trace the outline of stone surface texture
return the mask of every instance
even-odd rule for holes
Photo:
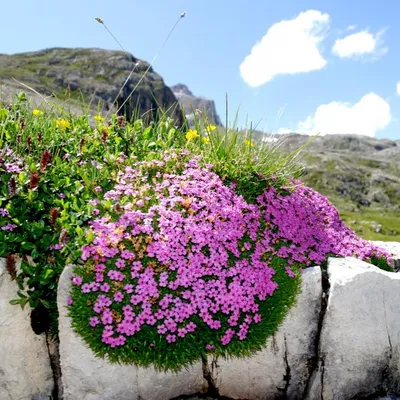
[[[385,272],[372,265],[353,258],[336,259],[332,258],[328,262],[328,271],[330,286],[328,304],[323,322],[319,347],[319,365],[310,382],[307,400],[321,399],[334,400],[364,398],[384,392],[400,394],[400,275],[392,272]]]
[[[78,399],[89,400],[165,400],[184,395],[199,393],[207,389],[206,383],[204,379],[201,361],[186,370],[175,373],[161,373],[151,368],[138,368],[134,366],[111,364],[104,360],[95,357],[90,349],[72,329],[70,319],[67,315],[66,302],[70,288],[70,277],[73,266],[67,266],[61,276],[59,283],[58,301],[59,317],[60,352],[64,400],[74,400]]]
[[[303,270],[301,292],[297,298],[297,303],[290,311],[277,332],[269,341],[265,349],[248,358],[227,360],[219,359],[210,359],[209,366],[214,384],[220,395],[235,399],[276,399],[281,398],[302,399],[305,391],[310,372],[309,366],[316,354],[316,342],[321,305],[322,290],[321,279],[321,271],[319,267]]]
[[[203,116],[207,116],[209,123],[215,125],[222,125],[220,118],[217,113],[215,103],[214,101],[202,96],[196,96],[190,91],[186,85],[182,84],[178,84],[171,87],[171,89],[179,103],[188,121],[189,125],[194,126],[194,115],[193,111],[197,109],[203,113]]]
[[[4,259],[0,258],[0,400],[30,400],[34,398],[50,398],[53,390],[53,374],[50,364],[45,334],[35,335],[31,328],[30,321],[30,310],[28,305],[23,311],[19,306],[9,304],[10,300],[16,298],[18,287],[7,272]]]

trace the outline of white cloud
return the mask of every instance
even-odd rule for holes
[[[382,42],[381,37],[383,35],[383,31],[378,32],[374,35],[366,30],[351,34],[343,38],[336,40],[332,49],[332,52],[341,58],[351,58],[374,54],[373,55],[386,53],[387,49],[382,46]]]
[[[374,137],[377,131],[384,129],[392,120],[390,105],[382,98],[374,93],[370,93],[365,95],[355,104],[334,101],[328,104],[320,105],[315,112],[313,116],[308,116],[305,120],[298,123],[298,131],[302,133],[311,134],[315,134],[319,132],[323,135],[328,134],[359,134]]]
[[[349,25],[347,28],[348,31],[353,31],[358,27],[355,25]]]
[[[327,63],[320,53],[318,46],[325,37],[327,29],[329,28],[329,15],[316,10],[309,10],[299,14],[296,18],[289,20],[283,20],[271,26],[263,38],[253,46],[251,52],[243,61],[240,66],[240,73],[245,82],[252,87],[256,87],[270,81],[276,76],[282,74],[290,74],[303,73],[322,69]]]
[[[400,81],[399,81],[396,86],[396,91],[398,96],[399,95],[400,97]]]

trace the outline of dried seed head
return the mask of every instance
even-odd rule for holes
[[[48,150],[44,150],[42,153],[41,158],[41,165],[40,169],[42,173],[50,162],[51,160],[51,154]]]
[[[121,128],[125,127],[126,125],[126,120],[124,116],[118,116],[117,121],[118,127]]]
[[[63,229],[60,234],[59,242],[64,244],[68,242],[69,240],[69,235],[66,229]]]
[[[10,197],[14,196],[16,193],[16,182],[14,177],[11,177],[8,183],[8,192]]]
[[[104,22],[101,18],[97,17],[95,19],[98,23],[103,24],[104,24]]]
[[[51,208],[50,211],[50,223],[54,228],[55,226],[60,213],[58,208]]]
[[[40,179],[40,177],[39,173],[35,171],[31,173],[30,178],[29,189],[34,189],[38,186]]]
[[[108,132],[107,128],[104,127],[102,130],[102,138],[101,140],[103,144],[105,144],[107,140],[108,136]]]

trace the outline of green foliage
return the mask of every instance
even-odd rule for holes
[[[0,154],[5,159],[0,164],[0,208],[7,210],[9,215],[4,218],[0,225],[12,224],[17,227],[12,231],[0,229],[0,257],[16,254],[22,258],[22,267],[17,279],[20,289],[18,296],[12,303],[24,305],[28,303],[34,309],[40,306],[46,307],[51,315],[56,315],[56,289],[60,274],[67,263],[79,263],[80,247],[85,243],[87,222],[92,219],[94,207],[89,201],[97,197],[96,187],[105,192],[111,188],[118,172],[123,165],[134,165],[137,160],[158,159],[162,151],[170,149],[186,149],[195,154],[202,154],[204,163],[214,163],[217,173],[224,177],[227,184],[236,183],[239,192],[249,199],[254,199],[268,183],[259,177],[275,172],[281,185],[292,171],[291,161],[265,146],[259,151],[257,146],[246,144],[247,138],[227,130],[224,135],[218,130],[203,129],[202,136],[208,135],[209,142],[187,140],[186,135],[187,128],[177,128],[166,114],[160,113],[157,120],[147,123],[138,117],[128,121],[114,114],[108,122],[99,116],[94,120],[87,115],[71,116],[58,106],[44,110],[32,110],[24,93],[20,93],[13,104],[0,109]],[[20,173],[6,172],[6,165],[20,160]],[[42,157],[47,151],[51,160],[44,167]],[[15,182],[15,193],[10,194],[10,180]],[[14,155],[5,157],[7,150],[11,150]],[[203,121],[203,127],[209,126]]]
[[[260,314],[264,316],[260,323],[251,325],[247,338],[242,341],[235,335],[228,347],[221,345],[222,334],[217,334],[206,325],[199,316],[193,320],[198,327],[196,331],[187,335],[175,343],[169,344],[162,335],[158,334],[156,328],[149,326],[144,326],[139,334],[127,338],[127,344],[122,347],[111,348],[103,344],[100,331],[89,326],[88,321],[93,314],[90,306],[94,303],[98,293],[91,293],[88,297],[81,296],[81,287],[73,286],[72,295],[75,300],[70,310],[74,328],[91,348],[97,356],[102,357],[113,363],[132,363],[138,366],[147,367],[151,365],[161,371],[177,371],[192,364],[198,360],[200,356],[205,357],[209,354],[225,358],[250,356],[264,347],[267,339],[274,333],[282,322],[287,312],[294,304],[299,290],[301,277],[298,266],[293,266],[293,271],[297,271],[294,278],[290,277],[286,271],[287,261],[274,256],[271,266],[276,272],[273,279],[279,286],[272,296],[268,296],[265,301],[259,302],[260,308]],[[119,315],[123,314],[121,307],[114,303],[111,309]],[[82,276],[88,275],[86,268],[81,266],[76,273]],[[207,343],[215,347],[212,351],[206,349]]]

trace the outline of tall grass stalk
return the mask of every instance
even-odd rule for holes
[[[162,44],[149,64],[146,70],[132,90],[124,101],[117,110],[115,114],[118,114],[120,110],[124,107],[127,102],[134,93],[148,73],[152,67],[157,58],[164,48],[172,34],[183,17],[184,18],[186,16],[186,12],[183,12],[173,26]],[[131,76],[140,62],[136,62],[129,75],[122,86],[114,100],[111,106],[115,103],[120,95],[127,84]],[[103,25],[107,31],[122,49],[125,53],[125,50],[118,40],[104,23],[102,19],[96,17],[96,21]],[[106,115],[106,119],[108,118],[111,107],[110,108]]]

